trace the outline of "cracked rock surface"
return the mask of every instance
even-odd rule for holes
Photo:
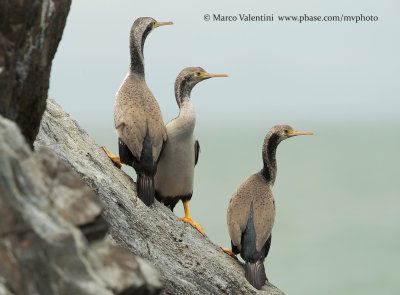
[[[117,246],[105,237],[108,225],[101,216],[103,205],[93,193],[64,161],[58,159],[52,151],[42,148],[33,153],[15,123],[0,116],[0,295],[17,295],[98,294],[102,295],[123,294],[161,294],[162,286],[158,272],[142,259],[136,257],[126,250]]]
[[[46,102],[49,85],[49,77],[53,58],[62,35],[68,13],[70,8],[71,0],[0,0],[0,114],[18,124],[28,143],[32,145],[39,129],[41,118],[46,106]]]

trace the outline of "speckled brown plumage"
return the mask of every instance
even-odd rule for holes
[[[153,95],[147,86],[143,78],[134,74],[128,74],[118,92],[114,107],[114,121],[118,136],[123,140],[136,159],[140,160],[147,126],[149,130],[149,134],[152,144],[152,149],[153,159],[158,160],[163,143],[167,138],[166,131],[159,106]]]
[[[263,167],[260,171],[252,175],[244,182],[239,187],[234,194],[229,204],[227,215],[228,230],[231,238],[232,250],[234,254],[240,253],[241,257],[245,260],[245,275],[247,280],[257,289],[261,289],[265,282],[265,270],[263,264],[264,259],[267,257],[271,243],[271,234],[275,218],[275,203],[273,194],[271,190],[275,180],[277,170],[276,159],[276,151],[277,147],[282,140],[298,135],[313,134],[310,132],[295,132],[292,127],[286,125],[276,125],[266,135],[262,149]],[[226,252],[231,255],[229,251]]]
[[[155,28],[159,26],[173,23],[160,23],[149,17],[138,18],[132,25],[130,35],[130,54],[131,58],[130,69],[117,94],[114,106],[114,123],[119,139],[119,148],[121,163],[132,166],[136,170],[137,176],[137,189],[138,197],[147,205],[151,205],[154,201],[155,194],[154,183],[154,176],[156,172],[158,160],[162,149],[167,137],[166,129],[164,125],[159,105],[147,85],[145,79],[143,48],[145,40],[149,33]]]
[[[270,186],[264,178],[261,172],[252,174],[246,181],[242,183],[233,195],[229,204],[228,211],[228,230],[233,244],[241,251],[241,237],[247,226],[251,203],[253,200],[254,220],[254,225],[256,233],[256,250],[260,252],[271,232],[275,217],[275,207],[274,198]]]

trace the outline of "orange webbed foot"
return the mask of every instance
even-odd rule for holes
[[[179,218],[179,219],[186,223],[188,223],[193,227],[198,230],[201,234],[205,236],[205,233],[202,227],[199,223],[194,222],[191,218],[183,217]]]
[[[121,168],[122,166],[121,162],[120,161],[120,157],[118,157],[110,152],[105,146],[102,146],[103,149],[107,155],[112,161],[116,167]]]
[[[227,249],[227,248],[221,246],[220,248],[227,254],[234,258],[234,259],[238,260],[237,256],[235,255],[231,249]]]

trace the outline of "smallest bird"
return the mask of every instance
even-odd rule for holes
[[[271,243],[271,234],[275,216],[275,203],[273,194],[271,189],[274,183],[277,171],[276,154],[277,147],[280,142],[289,138],[300,135],[313,135],[313,132],[298,132],[288,125],[276,125],[267,134],[265,138],[262,150],[263,168],[258,172],[253,174],[244,182],[239,187],[233,195],[230,201],[227,213],[227,221],[229,233],[231,240],[232,250],[221,247],[223,251],[236,258],[235,254],[240,254],[244,261],[245,276],[251,285],[257,289],[261,289],[265,283],[266,277],[265,269],[263,263],[268,254]]]

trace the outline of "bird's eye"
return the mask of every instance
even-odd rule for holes
[[[201,72],[197,72],[196,75],[197,77],[201,76]]]
[[[284,130],[284,135],[288,135],[289,134],[289,130],[285,129],[287,130]]]

